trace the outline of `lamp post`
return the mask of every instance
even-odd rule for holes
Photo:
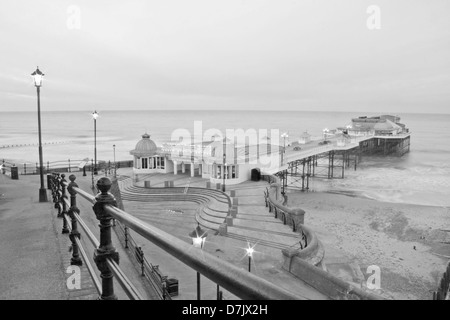
[[[113,147],[114,161],[114,178],[116,178],[116,168],[117,170],[116,165],[115,150],[116,145],[114,143]]]
[[[247,249],[246,247],[246,251],[248,256],[248,271],[251,272],[251,263],[252,257],[254,250],[254,248],[252,247],[248,247]]]
[[[40,169],[39,167],[40,175],[40,181],[39,198],[39,202],[48,202],[46,190],[44,186],[43,169],[43,156],[42,147],[41,128],[40,105],[40,88],[42,84],[44,74],[40,71],[38,67],[32,74],[31,74],[34,80],[34,83],[37,89],[37,98],[38,118],[38,122],[39,150],[39,155]]]
[[[191,232],[190,231],[189,235],[192,239],[192,243],[195,248],[197,248],[202,249],[206,240],[207,234],[207,232],[202,229],[201,228],[199,224],[200,223],[197,223],[197,227]],[[200,299],[201,295],[200,278],[200,274],[197,270],[197,300],[202,300]]]
[[[325,141],[327,141],[327,135],[329,131],[326,127],[324,130],[323,128],[324,140]]]
[[[226,184],[225,180],[225,176],[227,173],[227,163],[225,162],[226,158],[225,154],[224,154],[222,176],[223,180],[223,184],[222,191],[224,192],[226,191],[225,182]]]
[[[225,179],[226,161],[226,137],[224,137],[223,144],[223,161],[222,176],[223,182],[222,187],[222,191],[225,192],[226,190],[225,183]]]
[[[289,136],[287,132],[284,133],[280,136],[282,137],[284,142],[283,147],[282,159],[281,164],[283,165],[284,156],[286,149],[286,138],[290,137]]]
[[[96,139],[96,121],[99,115],[96,110],[92,113],[92,115],[94,122],[94,175],[96,175],[98,174],[97,167],[97,156]]]

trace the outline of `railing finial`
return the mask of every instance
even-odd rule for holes
[[[107,263],[107,259],[111,258],[118,263],[119,261],[119,255],[118,253],[112,244],[111,233],[111,222],[112,218],[103,207],[106,205],[118,206],[115,198],[109,191],[112,185],[112,183],[110,179],[106,177],[102,177],[97,182],[97,188],[101,191],[95,198],[95,203],[93,207],[94,212],[98,220],[100,220],[100,246],[94,251],[94,260],[101,273],[102,283],[102,294],[100,299],[105,300],[116,300],[117,298],[114,292],[113,281],[113,274]]]

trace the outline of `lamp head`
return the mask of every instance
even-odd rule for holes
[[[254,250],[254,248],[252,247],[250,247],[246,249],[247,255],[250,257],[252,257]]]
[[[98,118],[99,114],[98,115],[97,111],[94,111],[92,114],[93,119],[96,120]]]
[[[199,223],[197,226],[189,235],[192,239],[193,246],[197,248],[203,248],[203,246],[206,240],[207,234],[207,232],[200,228]]]
[[[44,74],[40,71],[38,67],[37,68],[31,75],[33,77],[34,83],[36,87],[41,87],[43,79]]]

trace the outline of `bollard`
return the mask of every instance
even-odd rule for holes
[[[86,167],[84,164],[83,169],[83,176],[86,176]]]
[[[100,299],[103,300],[117,300],[117,297],[114,292],[113,279],[113,275],[107,263],[107,259],[111,258],[117,263],[119,263],[119,255],[115,248],[113,247],[111,237],[111,223],[112,217],[104,210],[104,206],[107,205],[117,206],[116,200],[112,194],[109,191],[112,185],[111,180],[105,177],[101,177],[97,182],[97,188],[101,191],[95,198],[96,201],[93,207],[93,210],[97,218],[100,222],[100,246],[94,251],[94,260],[101,273],[102,283],[102,293]]]
[[[80,239],[80,234],[78,230],[78,222],[76,218],[75,214],[80,214],[80,210],[78,208],[76,204],[76,196],[77,192],[73,189],[79,186],[77,184],[75,181],[77,177],[73,174],[69,176],[70,183],[67,189],[70,195],[70,208],[67,214],[71,217],[71,222],[72,230],[69,236],[72,243],[72,252],[71,265],[82,266],[83,262],[79,254],[79,248],[77,243],[76,238]]]
[[[13,180],[17,180],[19,179],[18,170],[18,166],[17,168],[14,164],[13,167],[12,165],[10,169],[11,171],[11,179]]]
[[[66,234],[70,232],[68,228],[67,219],[66,221],[65,216],[67,213],[67,205],[65,200],[67,197],[66,193],[66,189],[65,182],[66,182],[65,178],[65,174],[62,174],[61,177],[60,185],[61,187],[61,194],[60,201],[62,209],[60,216],[62,219],[63,217],[63,223],[62,234]]]

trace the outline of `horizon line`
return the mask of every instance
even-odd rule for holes
[[[156,111],[162,111],[166,112],[179,111],[185,112],[186,111],[209,111],[207,112],[215,111],[219,112],[224,111],[233,111],[242,112],[249,111],[272,112],[311,112],[324,113],[328,112],[339,113],[372,113],[385,115],[400,114],[420,114],[443,115],[450,115],[450,112],[446,113],[438,112],[416,112],[412,111],[406,112],[394,111],[362,111],[364,112],[353,110],[350,111],[346,110],[293,110],[288,109],[274,110],[243,109],[186,109],[165,109],[161,108],[143,109],[101,109],[97,108],[96,110],[99,110],[107,112],[120,112],[124,111],[129,112]],[[88,109],[74,110],[40,110],[44,113],[53,112],[91,112],[93,111]],[[36,110],[0,110],[0,113],[19,113],[36,112]]]

